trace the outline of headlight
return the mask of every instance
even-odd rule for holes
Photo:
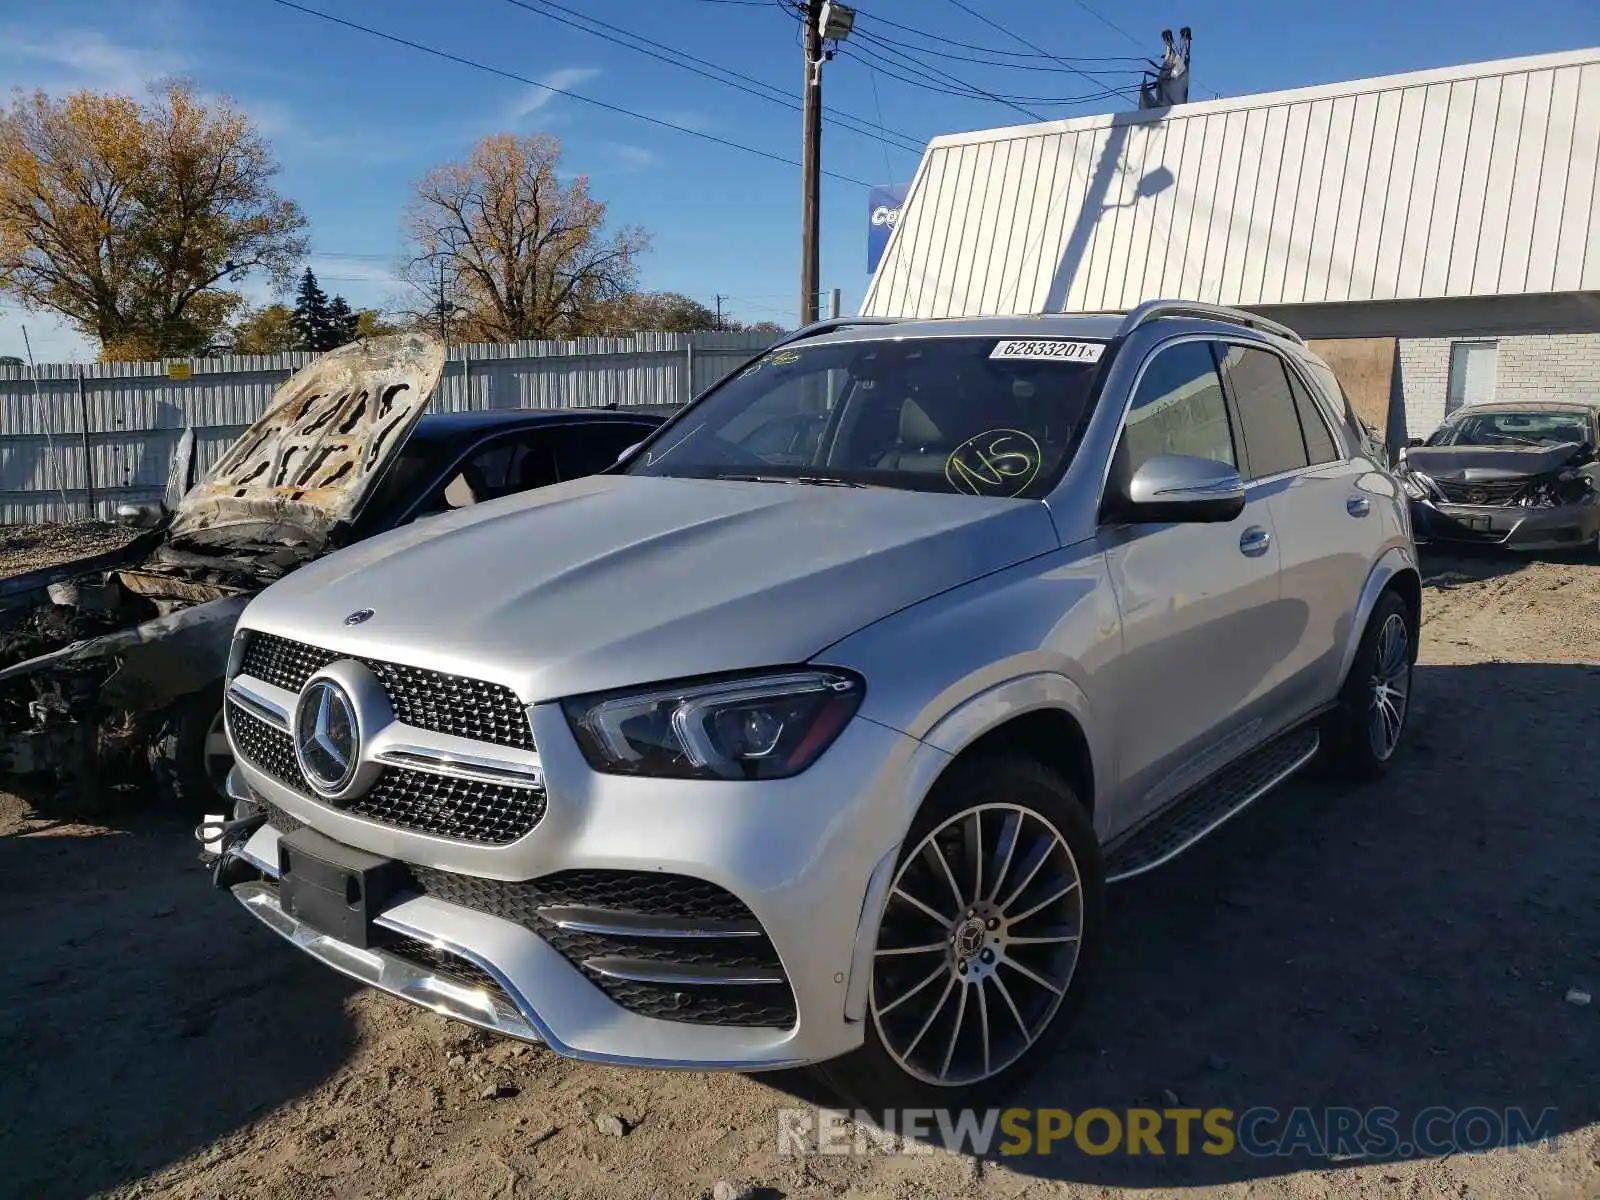
[[[857,677],[833,670],[798,670],[786,673],[572,698],[562,702],[565,714],[590,766],[607,773],[664,777],[744,780],[788,777],[805,769],[832,743],[859,706],[864,688]]]
[[[1414,499],[1427,499],[1431,494],[1426,477],[1407,472],[1399,474],[1398,478],[1403,491],[1410,497]]]

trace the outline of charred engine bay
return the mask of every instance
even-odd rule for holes
[[[140,791],[150,782],[146,750],[159,731],[167,704],[221,676],[235,618],[250,596],[322,551],[320,539],[296,535],[280,526],[272,544],[251,543],[237,528],[217,546],[194,540],[164,541],[156,530],[141,536],[107,561],[105,554],[13,580],[15,596],[0,608],[0,771],[15,777],[52,777],[37,798],[69,793],[100,807],[116,792]]]

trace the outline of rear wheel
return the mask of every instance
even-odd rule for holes
[[[1410,708],[1413,669],[1417,646],[1417,634],[1411,608],[1399,594],[1389,590],[1379,598],[1370,616],[1336,708],[1325,725],[1323,764],[1331,773],[1352,780],[1369,780],[1383,774],[1401,744]]]
[[[905,842],[878,931],[863,1047],[818,1069],[828,1086],[862,1107],[963,1106],[1016,1084],[1047,1060],[1087,987],[1089,968],[1101,934],[1103,884],[1098,845],[1092,826],[1072,790],[1060,776],[1025,756],[1003,755],[956,763],[931,793]]]
[[[152,769],[163,806],[180,816],[199,816],[209,811],[227,813],[225,786],[234,759],[224,726],[221,688],[219,684],[182,698],[169,709],[150,751]]]

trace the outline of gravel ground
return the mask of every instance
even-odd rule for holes
[[[0,798],[0,1196],[96,1195],[197,1197],[724,1196],[976,1197],[1153,1195],[1226,1196],[1598,1197],[1600,1186],[1600,1006],[1569,1001],[1570,988],[1600,993],[1600,822],[1595,821],[1594,718],[1600,707],[1600,565],[1472,559],[1433,562],[1410,745],[1386,781],[1343,793],[1313,781],[1291,783],[1171,867],[1112,890],[1110,947],[1100,982],[1057,1060],[1021,1101],[1045,1107],[1391,1105],[1408,1120],[1429,1105],[1556,1108],[1562,1133],[1553,1147],[1372,1160],[1086,1156],[1075,1151],[1018,1159],[931,1156],[797,1157],[778,1154],[777,1110],[806,1102],[804,1080],[614,1070],[573,1064],[540,1049],[499,1042],[352,984],[298,956],[208,886],[185,830],[149,817],[114,828],[34,820],[20,800]]]
[[[113,550],[131,541],[137,532],[115,524],[93,521],[62,524],[26,524],[0,525],[0,578],[50,566],[63,561]]]

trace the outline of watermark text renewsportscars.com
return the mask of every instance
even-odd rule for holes
[[[1253,1157],[1308,1155],[1324,1158],[1435,1157],[1507,1147],[1538,1146],[1553,1153],[1560,1122],[1554,1108],[1428,1107],[1408,1115],[1390,1107],[1199,1108],[1175,1107],[1157,1108],[1091,1108],[1075,1111],[1057,1108],[856,1110],[851,1112],[809,1108],[785,1108],[778,1111],[777,1135],[779,1155],[927,1154],[939,1150],[985,1156],[1070,1154],[1162,1157],[1247,1155]]]

